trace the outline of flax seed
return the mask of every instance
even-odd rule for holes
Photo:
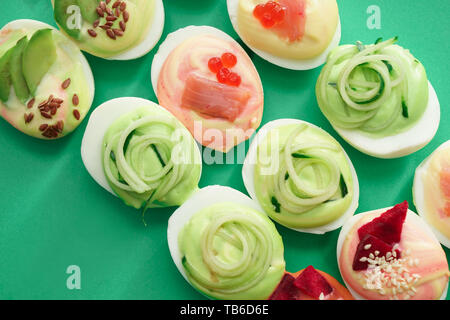
[[[74,106],[78,106],[79,102],[79,96],[78,98],[77,94],[74,94],[72,98],[72,102]]]
[[[60,133],[61,131],[62,133],[64,126],[64,122],[61,120],[57,122],[57,127]]]
[[[63,89],[67,89],[69,86],[71,82],[71,79],[70,78],[66,79],[62,84],[62,87]]]
[[[116,36],[123,36],[123,31],[119,29],[112,29]]]
[[[96,31],[95,31],[92,29],[88,29],[87,31],[90,36],[92,37],[96,37],[97,35]]]
[[[102,11],[106,11],[106,3],[103,1],[101,1],[99,5],[102,10]]]
[[[27,108],[30,109],[32,108],[35,102],[35,100],[33,97],[27,104]]]
[[[119,0],[118,0],[113,4],[112,8],[116,8],[121,5],[121,1]]]
[[[117,20],[117,17],[113,16],[107,16],[106,19],[108,21],[113,21]]]
[[[41,116],[45,117],[43,118],[51,119],[52,117],[52,116],[44,112],[41,112]]]
[[[123,11],[123,19],[125,23],[128,22],[129,18],[129,14],[128,11]]]
[[[100,21],[98,18],[95,22],[94,20],[93,27],[96,28],[97,28],[100,22]]]
[[[48,124],[43,124],[39,126],[39,130],[41,131],[45,131],[48,127]]]
[[[75,109],[74,111],[73,109],[73,114],[77,121],[78,120],[80,119],[80,115],[79,111]]]
[[[116,39],[115,33],[110,29],[106,30],[108,37],[109,37],[114,40]]]
[[[120,10],[123,11],[126,9],[126,3],[124,2],[123,1],[120,5]]]
[[[125,32],[126,28],[126,25],[124,21],[120,21],[119,25],[122,31]]]
[[[108,15],[108,16],[112,16],[113,14],[113,12],[111,8],[107,7],[106,10],[106,11]]]
[[[104,11],[99,7],[98,6],[96,10],[99,17],[104,17]]]

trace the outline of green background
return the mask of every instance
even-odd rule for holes
[[[166,237],[167,221],[174,209],[154,210],[146,214],[147,227],[143,224],[140,212],[128,207],[97,184],[84,168],[80,154],[81,141],[87,122],[87,118],[74,133],[59,141],[41,141],[20,133],[4,120],[0,120],[0,176],[1,182],[0,205],[0,299],[204,299],[181,276],[173,263],[169,253]],[[342,140],[334,131],[319,110],[315,99],[314,88],[320,69],[302,72],[282,69],[252,55],[254,63],[260,74],[265,92],[265,106],[263,123],[279,118],[296,118],[306,120],[324,128],[340,141],[351,158],[358,173],[361,191],[358,212],[389,206],[407,199],[413,208],[411,191],[415,167],[438,146],[449,138],[450,124],[448,114],[449,94],[448,65],[450,32],[448,26],[449,0],[338,0],[342,25],[342,43],[353,43],[357,40],[371,43],[379,37],[399,36],[399,44],[407,48],[424,64],[440,100],[442,112],[440,130],[428,146],[412,155],[400,159],[380,160],[358,152]],[[107,61],[86,54],[95,78],[96,94],[91,110],[105,101],[122,96],[135,96],[157,101],[150,82],[150,68],[157,46],[148,55],[133,61]],[[294,272],[311,264],[342,281],[338,270],[336,258],[336,244],[339,230],[321,236],[298,233],[276,225],[284,240],[287,270]],[[165,30],[160,42],[171,32],[191,24],[215,26],[237,39],[227,14],[225,0],[164,0],[166,15]],[[50,0],[32,0],[10,1],[2,0],[0,26],[19,18],[35,19],[54,25]],[[242,164],[204,165],[200,186],[224,184],[245,192],[241,176]],[[81,269],[81,290],[68,290],[66,286],[66,270],[69,265],[78,265]],[[368,6],[376,4],[381,8],[381,30],[369,30],[366,25]],[[450,250],[446,249],[448,259]]]

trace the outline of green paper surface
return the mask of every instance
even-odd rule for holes
[[[5,121],[0,120],[0,175],[1,179],[0,206],[0,299],[205,299],[184,280],[172,261],[167,244],[167,222],[174,208],[151,210],[145,216],[146,225],[142,222],[141,212],[127,206],[96,183],[84,168],[80,153],[81,140],[87,123],[88,116],[77,130],[65,138],[55,141],[42,141],[22,134]],[[358,40],[372,44],[377,38],[399,36],[399,44],[409,49],[423,64],[440,100],[442,114],[440,127],[434,139],[423,149],[409,156],[391,160],[376,159],[361,153],[342,140],[331,127],[317,106],[314,89],[321,67],[308,71],[293,71],[280,68],[252,54],[252,59],[261,77],[265,93],[265,106],[262,124],[280,118],[296,118],[311,122],[325,129],[341,143],[353,162],[359,178],[360,196],[358,213],[392,205],[408,199],[412,210],[412,185],[415,167],[439,145],[449,139],[450,125],[448,110],[450,101],[447,63],[450,52],[447,42],[450,37],[448,25],[449,0],[422,1],[416,0],[338,0],[342,29],[341,44],[354,43]],[[141,59],[129,61],[108,61],[86,54],[95,78],[96,94],[91,110],[109,99],[125,96],[135,96],[157,101],[150,82],[151,63],[159,45]],[[322,235],[303,234],[276,225],[284,241],[287,271],[294,272],[311,265],[330,274],[342,282],[337,265],[336,246],[339,230]],[[220,29],[237,39],[227,13],[225,0],[165,0],[166,24],[160,44],[169,33],[188,25],[209,25]],[[0,27],[12,20],[25,18],[39,20],[55,26],[50,0],[23,0],[19,1],[4,1],[0,18]],[[204,164],[200,187],[215,184],[227,185],[246,193],[241,176],[242,164]],[[381,29],[367,28],[368,8],[376,4],[381,10]],[[67,286],[71,265],[79,266],[81,273],[81,288],[70,290]],[[444,249],[449,260],[450,250]]]

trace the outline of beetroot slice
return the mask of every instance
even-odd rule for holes
[[[358,230],[359,239],[362,239],[368,234],[372,235],[385,242],[391,245],[400,242],[402,229],[406,216],[409,202],[405,201],[401,203],[388,210],[370,222],[360,227]]]
[[[296,297],[298,290],[294,285],[295,278],[291,275],[287,273],[285,273],[280,282],[275,290],[271,295],[268,300],[296,300]]]
[[[324,277],[311,266],[309,266],[294,280],[294,285],[298,288],[304,293],[318,300],[322,292],[324,296],[325,296],[331,293],[334,290]]]
[[[359,260],[364,257],[368,258],[370,254],[380,257],[384,256],[385,257],[388,252],[392,252],[393,246],[376,237],[369,234],[366,234],[363,239],[359,243],[355,255],[352,266],[353,270],[358,271],[367,269],[369,264],[367,261],[361,261]],[[400,250],[395,250],[396,254],[396,258],[400,258]],[[378,251],[378,255],[375,254],[375,251]],[[366,246],[370,248],[365,249]]]

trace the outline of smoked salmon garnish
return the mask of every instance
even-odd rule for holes
[[[187,108],[202,114],[212,117],[221,118],[233,122],[241,112],[250,97],[250,92],[245,89],[216,82],[200,76],[192,72],[187,78],[185,87],[182,98],[182,107]]]

